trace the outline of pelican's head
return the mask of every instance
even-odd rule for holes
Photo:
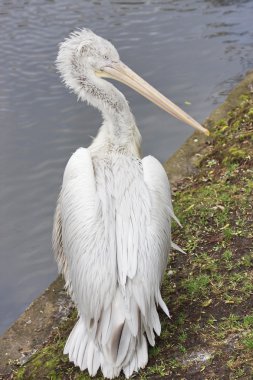
[[[61,75],[67,86],[75,90],[75,84],[74,79],[78,80],[96,76],[96,72],[101,70],[108,65],[112,65],[120,61],[118,52],[110,42],[95,34],[90,29],[83,29],[79,31],[71,33],[69,37],[61,44],[56,62],[57,67],[61,74]]]
[[[65,84],[81,98],[87,100],[91,103],[97,105],[97,99],[104,101],[104,103],[112,101],[107,93],[110,88],[106,84],[105,78],[109,78],[117,80],[127,85],[138,92],[161,108],[175,117],[198,130],[203,132],[208,135],[209,131],[201,126],[201,125],[182,110],[150,85],[128,67],[121,62],[118,52],[110,42],[95,34],[88,29],[83,29],[73,33],[61,44],[56,62],[57,67]]]

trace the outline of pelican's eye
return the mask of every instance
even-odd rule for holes
[[[108,61],[109,57],[108,55],[104,55],[103,57],[106,61],[107,59]]]

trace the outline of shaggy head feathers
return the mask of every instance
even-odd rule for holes
[[[111,63],[119,61],[119,55],[117,51],[110,42],[95,34],[90,29],[82,29],[82,30],[74,32],[60,44],[59,51],[56,61],[56,66],[66,86],[74,91],[78,95],[80,95],[80,91],[83,86],[88,78],[95,82],[100,79],[95,76],[95,71],[107,66]]]

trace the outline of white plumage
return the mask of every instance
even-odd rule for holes
[[[147,341],[151,345],[155,345],[155,334],[160,335],[161,327],[157,310],[158,304],[169,317],[168,310],[160,294],[160,286],[167,262],[168,253],[171,247],[171,217],[175,217],[172,206],[168,178],[162,166],[154,157],[140,158],[140,135],[128,105],[123,95],[110,83],[100,77],[113,77],[126,83],[168,111],[185,120],[186,115],[170,102],[166,104],[162,96],[120,62],[117,50],[108,42],[85,29],[72,35],[61,44],[57,61],[58,68],[64,81],[82,100],[86,100],[102,112],[104,121],[98,135],[89,148],[79,148],[69,160],[64,173],[63,182],[55,214],[53,237],[54,252],[60,271],[65,276],[66,286],[78,310],[79,318],[66,343],[64,353],[69,355],[69,359],[82,370],[88,369],[90,375],[95,376],[100,366],[105,378],[115,378],[122,370],[127,378],[146,365],[148,360]],[[192,118],[191,123],[199,126]]]

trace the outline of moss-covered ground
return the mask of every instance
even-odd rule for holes
[[[197,379],[253,379],[253,210],[253,94],[244,94],[240,99],[237,107],[211,128],[211,136],[206,153],[199,157],[197,173],[177,184],[173,196],[175,212],[184,227],[173,226],[173,240],[186,251],[188,255],[172,252],[163,283],[163,296],[172,314],[170,321],[161,312],[162,332],[154,348],[149,349],[149,365],[136,378]],[[69,362],[62,352],[66,338],[72,327],[77,314],[73,310],[71,315],[54,331],[48,343],[23,366],[16,366],[11,376],[15,379],[35,380],[44,379],[58,380],[71,379],[80,380],[89,378],[86,372],[82,373]]]

